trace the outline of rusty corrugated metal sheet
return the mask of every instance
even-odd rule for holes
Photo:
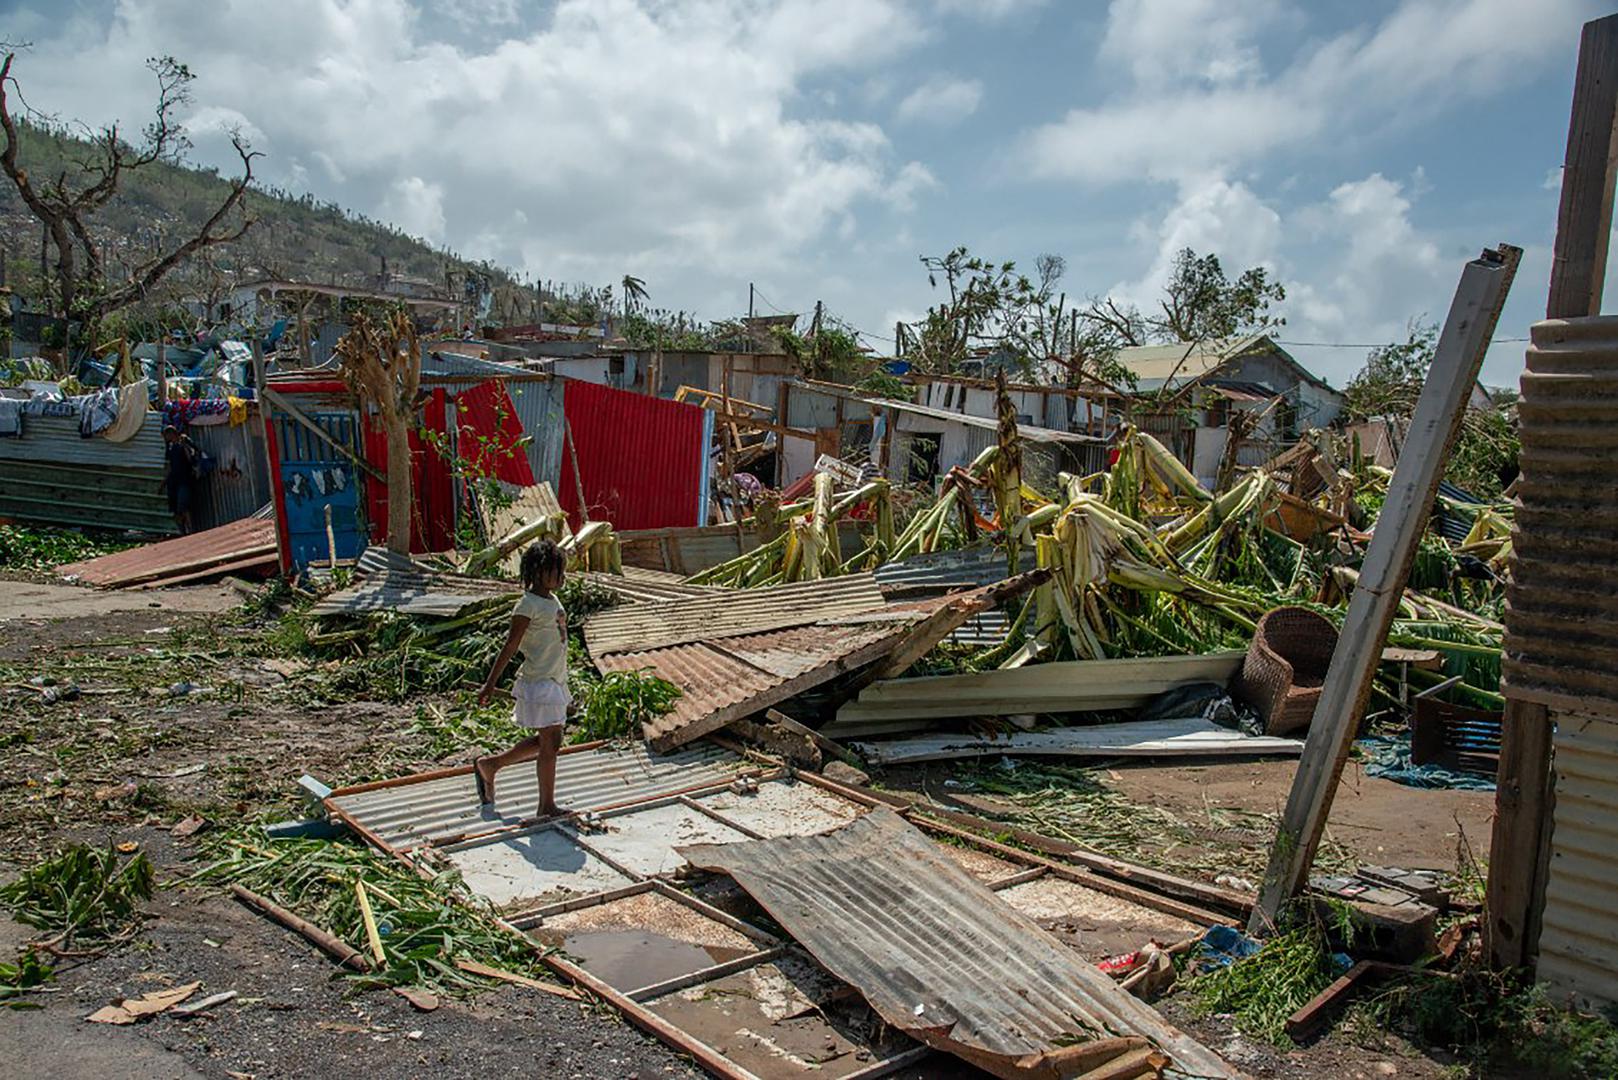
[[[495,814],[485,818],[479,805],[470,769],[449,775],[431,773],[374,786],[336,790],[328,797],[326,805],[387,848],[397,851],[518,824],[533,815],[537,805],[536,771],[527,764],[504,769],[497,775]],[[579,811],[598,809],[710,784],[721,784],[733,776],[740,761],[723,749],[706,745],[663,756],[650,754],[642,744],[635,743],[623,748],[606,747],[560,754],[557,765],[557,789],[568,806]]]
[[[648,670],[681,688],[682,694],[673,711],[645,725],[644,737],[658,750],[683,744],[829,680],[891,651],[914,621],[914,617],[852,626],[835,624],[779,630],[712,641],[683,643],[652,651],[617,653],[597,658],[602,671]]]
[[[888,808],[878,808],[833,832],[725,845],[700,845],[678,849],[693,865],[730,875],[830,972],[856,988],[889,1024],[1005,1078],[1056,1075],[1054,1061],[1072,1052],[1062,1048],[1109,1039],[1143,1038],[1165,1055],[1180,1076],[1233,1077],[1240,1075],[1213,1053],[1171,1027],[1162,1017],[995,895]]]
[[[276,558],[275,522],[269,518],[244,518],[223,526],[58,567],[57,572],[88,584],[104,587],[122,587],[196,575],[215,569],[221,572],[240,572],[253,566],[275,564]]]
[[[1554,708],[1588,708],[1598,703],[1618,708],[1618,676],[1610,662],[1618,643],[1618,591],[1610,572],[1618,553],[1618,475],[1611,466],[1618,454],[1618,317],[1542,321],[1533,327],[1520,403],[1521,473],[1513,543],[1512,584],[1508,595],[1502,681],[1514,697],[1542,702]]]
[[[585,626],[585,640],[598,664],[606,654],[663,648],[668,646],[814,623],[825,619],[879,609],[885,601],[872,575],[862,574],[762,588],[730,591],[711,597],[625,611],[605,611],[589,619]]]
[[[664,603],[708,596],[728,591],[719,587],[688,585],[679,576],[625,565],[622,575],[596,571],[570,572],[569,577],[576,576],[615,592],[621,601],[641,604]]]

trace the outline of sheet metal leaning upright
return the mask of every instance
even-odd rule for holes
[[[1139,1062],[1119,1076],[1169,1075],[1226,1078],[1240,1075],[1212,1052],[1180,1032],[1028,918],[1007,905],[890,809],[877,808],[846,826],[820,835],[678,849],[693,865],[730,875],[827,969],[856,988],[886,1021],[920,1040],[1006,1078],[1066,1078],[1106,1065]]]

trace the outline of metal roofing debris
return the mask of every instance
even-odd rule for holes
[[[898,645],[919,615],[912,613],[906,618],[852,626],[842,623],[777,630],[707,642],[690,642],[644,652],[615,653],[596,659],[602,672],[647,670],[679,687],[682,693],[671,712],[645,724],[644,737],[657,749],[668,749],[707,734],[883,656]]]
[[[1305,745],[1301,739],[1248,735],[1199,718],[1191,718],[1068,727],[1034,732],[1018,732],[1002,738],[954,734],[927,735],[891,741],[857,745],[858,751],[872,763],[888,765],[926,761],[1003,755],[1139,757],[1190,756],[1298,755]]]
[[[503,506],[493,505],[492,500],[479,499],[488,543],[494,544],[536,520],[565,517],[550,483],[543,479],[528,487],[504,487],[511,501]],[[501,564],[507,572],[515,574],[519,570],[522,548],[513,548]]]
[[[329,594],[309,609],[313,615],[354,614],[384,611],[414,615],[452,617],[471,605],[516,596],[522,588],[514,582],[475,578],[436,571],[410,558],[373,546],[362,553],[356,569],[360,579],[356,585]]]
[[[587,646],[598,664],[606,654],[648,650],[712,639],[810,624],[829,618],[880,609],[885,601],[870,573],[722,593],[715,596],[625,611],[609,609],[590,618],[583,629]]]
[[[688,585],[680,576],[626,565],[621,574],[597,571],[576,571],[569,574],[614,591],[622,601],[644,604],[664,603],[707,596],[726,591],[720,587]]]
[[[470,766],[334,791],[326,801],[327,807],[385,850],[396,851],[510,827],[532,817],[537,805],[537,778],[534,768],[522,764],[500,771],[496,781],[496,802],[491,816],[484,816],[478,802]],[[597,747],[566,750],[557,759],[557,785],[572,810],[593,810],[730,780],[741,763],[727,751],[705,745],[665,756],[651,754],[642,744],[634,743],[624,747]]]
[[[889,809],[877,808],[840,829],[822,835],[681,848],[681,853],[695,866],[729,874],[829,971],[855,987],[887,1022],[920,1040],[1005,1077],[1052,1077],[1086,1071],[1152,1045],[1179,1074],[1198,1077],[1236,1077],[1236,1072],[1001,899]]]
[[[91,585],[114,588],[163,583],[274,566],[277,560],[275,521],[250,516],[219,527],[58,567],[57,572]]]
[[[890,599],[910,599],[939,595],[956,590],[993,584],[1010,576],[1009,564],[1004,549],[988,547],[969,550],[932,552],[881,565],[873,573],[884,596]]]
[[[825,732],[834,738],[869,732],[889,721],[925,720],[958,717],[1111,710],[1139,707],[1160,693],[1189,683],[1206,682],[1226,683],[1237,673],[1246,654],[1240,650],[1207,655],[1057,662],[1001,670],[876,682],[862,691],[857,700],[844,704]]]

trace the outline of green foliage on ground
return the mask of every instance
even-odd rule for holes
[[[269,840],[259,830],[247,829],[222,835],[209,846],[210,862],[193,880],[220,885],[241,884],[341,938],[360,953],[372,956],[355,884],[362,881],[376,921],[385,963],[375,972],[347,975],[362,986],[419,986],[443,993],[463,994],[497,984],[457,969],[455,960],[471,960],[531,978],[543,978],[548,974],[532,941],[500,926],[490,905],[463,890],[458,873],[449,870],[426,879],[403,864],[356,841]]]
[[[1259,953],[1191,977],[1186,984],[1198,1010],[1205,1014],[1232,1014],[1240,1031],[1282,1047],[1291,1047],[1292,1041],[1284,1029],[1287,1018],[1329,985],[1341,973],[1335,969],[1325,930],[1313,921],[1267,940]]]
[[[126,857],[114,849],[76,844],[24,871],[16,880],[0,888],[0,898],[17,921],[50,934],[54,945],[67,949],[96,949],[127,937],[138,926],[140,905],[153,896],[154,870],[143,852]]]
[[[103,534],[92,534],[73,529],[32,526],[0,525],[0,569],[28,571],[49,570],[59,565],[92,558],[131,546],[131,542]]]

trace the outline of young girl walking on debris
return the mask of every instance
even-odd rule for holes
[[[515,723],[535,732],[503,753],[474,759],[474,772],[480,804],[493,804],[496,776],[500,768],[532,760],[536,762],[540,817],[552,817],[566,813],[555,801],[555,771],[564,722],[571,699],[567,687],[567,628],[565,612],[554,594],[561,588],[565,573],[565,555],[549,540],[531,545],[521,557],[521,576],[526,590],[514,609],[510,632],[479,694],[479,704],[488,704],[498,680],[519,650],[524,658],[511,690],[515,701]]]

